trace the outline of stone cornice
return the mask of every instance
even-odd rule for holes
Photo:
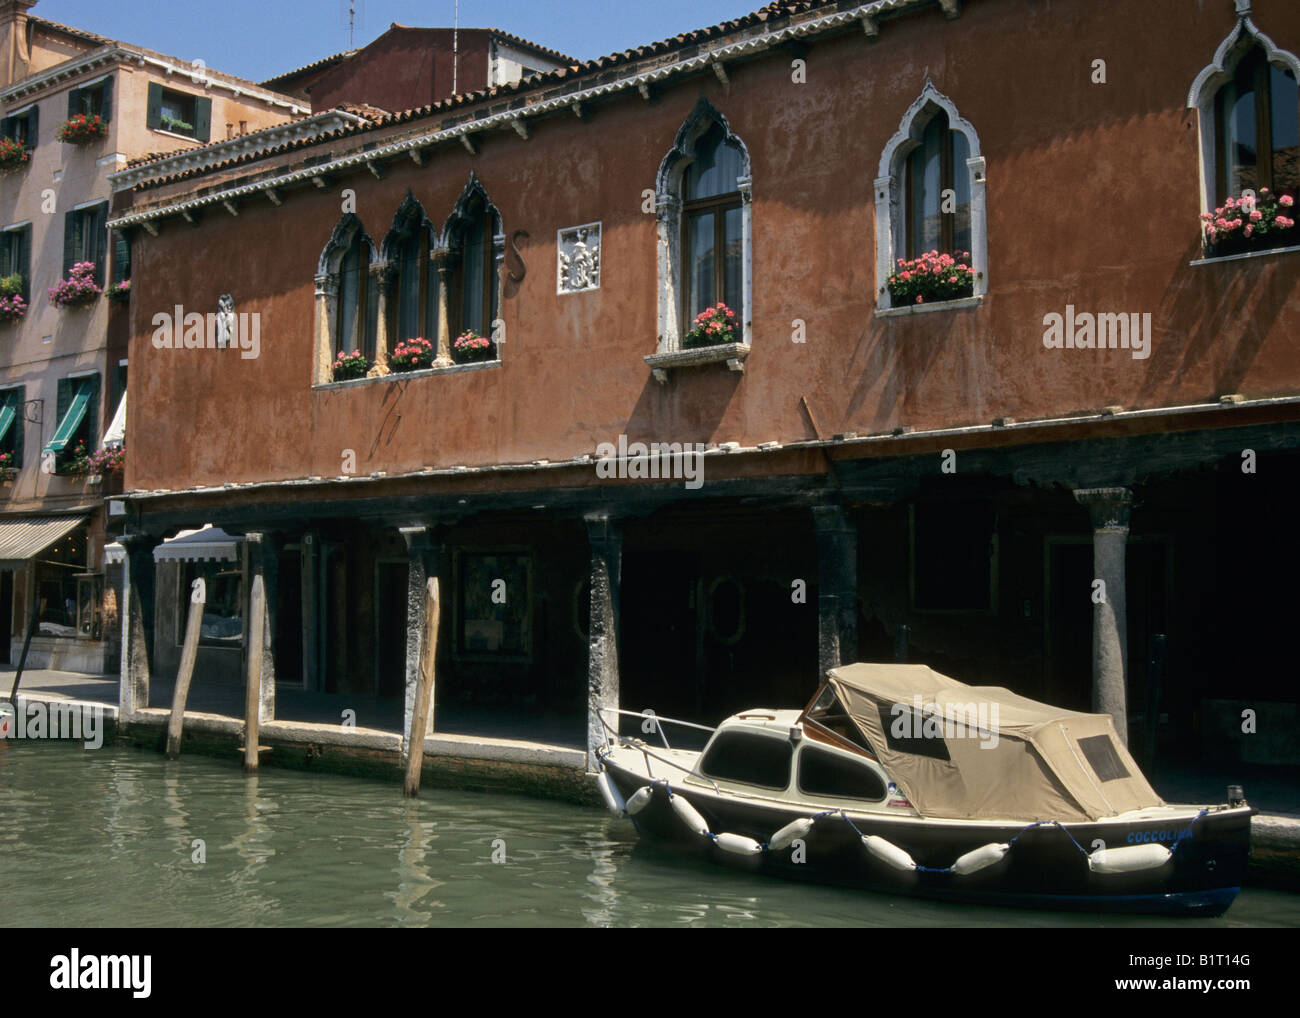
[[[133,64],[143,67],[151,67],[168,75],[191,80],[193,84],[230,92],[236,97],[246,97],[286,109],[293,115],[309,112],[309,105],[291,97],[278,94],[250,82],[232,78],[206,68],[190,66],[149,51],[118,43],[95,50],[80,57],[62,62],[42,72],[26,77],[0,91],[0,102],[9,103],[24,100],[93,70],[112,64]]]

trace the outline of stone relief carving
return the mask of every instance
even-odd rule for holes
[[[583,292],[600,288],[600,265],[601,223],[597,222],[558,231],[557,244],[558,259],[557,270],[557,293],[562,294]]]

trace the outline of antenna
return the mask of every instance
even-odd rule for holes
[[[454,10],[453,33],[453,83],[452,94],[454,95],[458,93],[457,82],[458,60],[458,20],[459,0],[455,0]]]
[[[358,28],[365,29],[365,0],[340,0],[340,12],[341,18],[345,18],[349,36],[348,49],[355,49],[355,33]]]
[[[349,48],[351,51],[354,47],[355,12],[356,14],[355,0],[350,0],[348,9],[349,19]]]

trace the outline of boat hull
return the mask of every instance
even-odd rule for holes
[[[1194,820],[1189,815],[1174,822],[1167,818],[1035,826],[1017,822],[936,821],[918,817],[852,813],[851,821],[841,814],[821,815],[797,845],[740,856],[720,848],[714,839],[691,832],[671,806],[666,789],[657,786],[650,801],[632,818],[639,832],[712,860],[787,878],[809,880],[872,891],[995,906],[1082,911],[1218,916],[1231,905],[1244,879],[1249,854],[1250,808],[1215,809]],[[727,832],[766,845],[785,824],[814,815],[812,810],[742,800],[673,784],[673,793],[688,800],[715,836]],[[1161,843],[1173,853],[1163,864],[1130,872],[1097,872],[1089,863],[1088,853],[1101,846],[1110,849]],[[955,860],[988,844],[1012,845],[997,863],[964,875],[951,871]],[[917,868],[900,869],[865,849],[862,837],[874,835],[908,854]],[[604,765],[624,801],[648,783],[647,778],[605,759]]]

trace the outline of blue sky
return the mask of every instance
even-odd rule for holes
[[[201,59],[211,68],[259,81],[348,48],[347,10],[350,0],[223,0],[199,4],[182,0],[130,0],[124,3],[107,3],[102,0],[39,0],[31,13],[188,60]],[[741,16],[762,6],[765,0],[654,0],[645,4],[606,0],[460,0],[460,25],[498,28],[585,60]],[[355,0],[360,24],[356,36],[358,46],[373,40],[393,22],[424,27],[452,25],[454,0]]]

